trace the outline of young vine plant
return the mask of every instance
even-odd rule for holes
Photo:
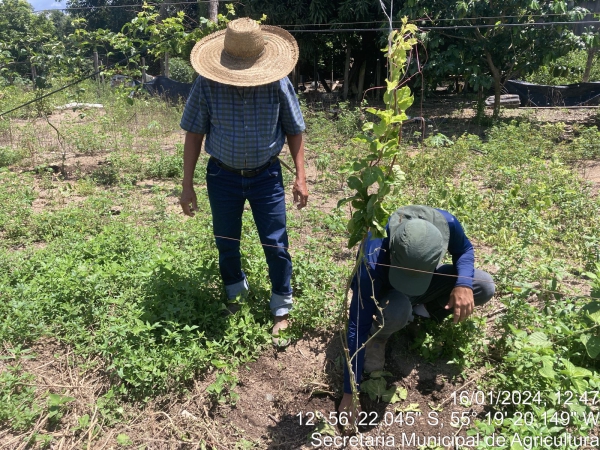
[[[385,104],[385,109],[367,108],[366,111],[376,117],[376,121],[367,121],[362,128],[362,132],[353,140],[365,144],[368,151],[363,157],[349,164],[342,172],[347,174],[347,184],[352,194],[338,201],[338,208],[347,204],[351,205],[353,212],[347,226],[349,232],[348,249],[365,241],[370,233],[375,238],[385,238],[385,229],[390,213],[384,206],[385,197],[404,180],[404,175],[396,163],[401,151],[402,125],[407,118],[406,111],[413,103],[414,99],[409,86],[402,86],[402,80],[406,72],[408,59],[412,48],[417,44],[417,26],[408,23],[406,16],[399,30],[392,30],[388,39],[388,45],[384,50],[388,63],[388,71],[383,99]],[[354,405],[358,405],[358,392],[351,362],[355,355],[350,355],[346,334],[343,326],[342,337],[347,364],[352,382]],[[343,311],[343,323],[347,324],[348,294],[352,280],[363,260],[363,245],[361,244],[356,262],[347,282]]]

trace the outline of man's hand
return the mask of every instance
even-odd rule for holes
[[[306,184],[306,178],[304,164],[304,142],[302,133],[295,135],[286,135],[289,148],[296,170],[296,178],[292,189],[294,202],[298,204],[298,209],[301,209],[307,205],[308,195],[308,190]]]
[[[355,429],[354,424],[359,420],[362,410],[360,404],[357,404],[355,408],[353,408],[353,398],[352,394],[344,393],[338,409],[338,423],[346,423],[345,419],[347,419],[347,426],[343,426],[345,433],[348,433]],[[344,419],[341,419],[343,415]]]
[[[180,200],[180,204],[185,215],[192,217],[194,216],[194,211],[198,211],[196,195],[193,186],[193,181],[194,173],[204,137],[204,134],[199,134],[187,132],[185,136],[183,162],[183,168],[184,174],[182,184],[183,188]],[[190,209],[190,204],[192,205]]]
[[[445,307],[445,309],[453,309],[453,320],[455,324],[468,318],[472,313],[474,309],[474,301],[473,292],[471,288],[463,286],[457,286],[452,291],[450,295],[450,299],[448,303]]]
[[[184,187],[181,196],[180,200],[180,204],[185,215],[192,217],[196,214],[193,212],[198,210],[197,202],[197,198],[193,187]],[[189,207],[191,203],[191,208]]]
[[[293,194],[294,203],[298,203],[297,208],[301,209],[307,205],[308,195],[308,191],[305,178],[296,177],[292,190]]]

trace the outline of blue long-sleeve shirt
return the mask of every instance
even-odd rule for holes
[[[384,238],[372,239],[370,234],[365,244],[364,255],[364,263],[360,265],[351,285],[353,292],[350,310],[347,338],[350,356],[354,355],[357,349],[362,347],[368,338],[376,308],[374,298],[379,298],[381,292],[393,289],[389,281],[390,252],[389,247],[389,226],[385,228],[388,236]],[[471,288],[474,274],[474,251],[471,243],[466,236],[462,226],[456,217],[446,211],[438,209],[447,221],[449,228],[449,234],[448,251],[451,255],[458,276],[456,286],[463,286]],[[365,353],[363,348],[352,360],[352,366],[359,388],[362,374]],[[348,369],[345,365],[344,386],[344,393],[351,393],[351,387]]]

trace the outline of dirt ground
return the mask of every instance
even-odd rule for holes
[[[66,348],[53,341],[38,342],[33,349],[33,358],[22,361],[23,370],[35,374],[38,390],[76,397],[63,420],[62,432],[56,433],[54,449],[80,448],[101,449],[117,448],[117,435],[126,434],[137,447],[144,444],[146,449],[177,449],[202,448],[202,442],[215,449],[257,448],[264,449],[305,449],[327,447],[316,445],[326,437],[312,436],[319,421],[314,416],[319,412],[326,418],[336,410],[338,394],[342,381],[342,349],[338,334],[318,333],[304,338],[282,351],[269,349],[256,361],[241,369],[236,390],[240,397],[235,405],[212,405],[205,391],[207,385],[214,381],[214,375],[197,382],[186,396],[160,398],[140,409],[131,408],[126,414],[129,420],[109,427],[96,418],[96,409],[91,415],[92,426],[86,434],[67,431],[77,425],[76,421],[108,388],[101,366],[84,372],[74,367],[74,357]],[[371,426],[362,427],[356,437],[362,439],[363,445],[350,445],[343,448],[417,448],[409,445],[389,447],[390,442],[410,444],[410,440],[433,436],[465,436],[463,428],[450,426],[453,413],[466,414],[471,420],[483,411],[479,407],[467,408],[455,403],[453,392],[474,389],[474,383],[465,384],[446,361],[426,362],[409,352],[410,339],[403,335],[392,341],[387,351],[388,369],[393,375],[391,383],[408,390],[407,399],[395,405],[371,402],[366,396],[362,399],[364,410],[370,414],[364,418]],[[21,437],[5,432],[0,431],[0,448],[21,448]],[[254,443],[256,447],[243,447],[243,440]],[[44,427],[45,418],[37,423],[38,429]],[[377,445],[377,439],[384,439],[385,445]],[[410,405],[410,413],[399,413]],[[0,362],[0,370],[4,369],[5,362]],[[405,424],[399,425],[400,418],[404,418]]]
[[[338,333],[327,330],[304,337],[284,350],[267,349],[258,360],[241,368],[236,391],[240,397],[235,405],[212,405],[206,393],[206,387],[214,381],[215,373],[197,380],[186,395],[161,397],[144,406],[133,405],[123,412],[126,421],[114,424],[103,423],[98,417],[97,410],[91,408],[90,423],[84,433],[73,431],[78,417],[87,412],[108,389],[109,383],[100,361],[77,361],[69,349],[55,341],[40,341],[32,348],[32,358],[22,360],[23,370],[35,374],[38,391],[58,393],[76,398],[63,420],[63,431],[56,433],[51,449],[120,449],[117,438],[121,433],[129,436],[135,448],[158,449],[196,449],[209,448],[221,450],[255,448],[266,449],[353,448],[370,449],[393,448],[416,449],[423,438],[464,437],[467,426],[452,426],[453,418],[464,415],[466,422],[486,414],[481,407],[458,405],[453,395],[475,391],[480,374],[472,374],[466,382],[446,360],[429,363],[410,350],[411,341],[408,335],[402,333],[388,344],[386,357],[389,382],[408,391],[407,399],[393,405],[373,402],[363,395],[363,407],[373,425],[361,428],[354,444],[329,446],[324,443],[325,435],[309,440],[319,422],[315,417],[318,411],[327,419],[336,409],[341,393],[343,367],[342,348]],[[428,130],[451,135],[454,131],[479,133],[479,127],[472,124],[472,131],[465,130],[465,119],[473,118],[474,110],[441,103],[419,108],[419,114],[427,118]],[[505,110],[503,118],[525,116],[540,121],[595,124],[597,110]],[[84,156],[69,153],[65,161],[68,178],[89,174],[106,160],[106,155]],[[600,187],[600,162],[590,161],[579,164],[578,169],[583,177]],[[22,439],[32,432],[18,436],[0,428],[0,449],[23,449]],[[310,206],[326,211],[332,210],[336,202],[331,195],[312,190]],[[501,305],[492,300],[479,314],[492,319]],[[308,184],[315,187],[318,174],[308,153]],[[46,205],[43,188],[38,184],[39,197],[33,208],[41,211]],[[0,359],[0,371],[4,370],[11,359]],[[172,212],[178,211],[177,198],[172,196]],[[46,418],[41,418],[35,429],[43,428]],[[139,184],[150,185],[158,182],[147,179]],[[5,349],[0,354],[6,357],[11,354]],[[48,160],[47,164],[58,164],[58,160]],[[406,422],[400,426],[398,418]]]

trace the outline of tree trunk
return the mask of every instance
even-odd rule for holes
[[[364,83],[366,68],[367,63],[365,59],[360,68],[358,85],[358,89],[357,98],[358,102],[362,102],[363,93],[364,87]]]
[[[35,66],[32,63],[31,67],[31,71],[32,81],[33,90],[36,90],[36,83],[37,75]]]
[[[218,19],[218,1],[220,0],[210,0],[209,5],[209,20],[213,21],[213,22],[217,23]]]
[[[347,44],[346,49],[346,58],[344,72],[343,91],[343,95],[342,97],[344,101],[346,101],[348,97],[349,83],[350,59],[351,61],[351,49],[349,44]]]
[[[495,98],[494,103],[493,117],[498,118],[500,112],[501,102],[501,97],[502,83],[500,70],[496,67],[492,59],[491,53],[485,49],[486,58],[491,72],[493,77],[494,83]]]
[[[582,82],[589,82],[589,80],[593,63],[593,61],[599,49],[595,48],[591,47],[593,48],[588,49],[588,53],[587,58],[586,67],[583,75]]]
[[[169,54],[167,51],[164,55],[164,76],[168,78],[170,77],[169,62]]]

